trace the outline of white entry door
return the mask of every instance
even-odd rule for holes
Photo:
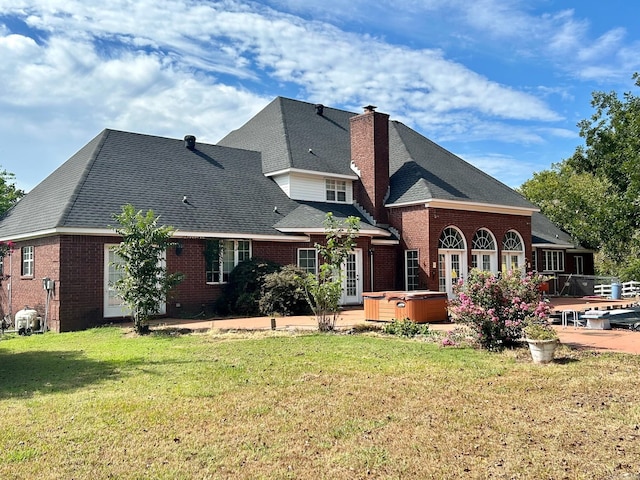
[[[104,303],[103,312],[104,318],[123,317],[131,316],[131,310],[125,305],[115,290],[111,285],[121,277],[122,273],[115,268],[114,263],[122,263],[121,258],[110,249],[111,245],[104,245]],[[160,306],[158,314],[166,314],[166,303],[163,302]]]
[[[362,264],[362,249],[356,249],[348,254],[347,258],[343,266],[343,293],[341,301],[342,305],[361,304],[362,302],[363,283]]]

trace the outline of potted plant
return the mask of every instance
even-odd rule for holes
[[[545,321],[533,321],[528,323],[524,330],[525,340],[527,341],[532,357],[534,363],[543,364],[550,363],[553,359],[555,350],[559,344],[558,336],[555,330]]]

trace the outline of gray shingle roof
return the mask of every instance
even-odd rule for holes
[[[559,228],[547,217],[538,212],[534,212],[532,216],[532,243],[535,245],[545,244],[550,245],[557,245],[560,247],[565,247],[569,245],[573,246],[576,248],[583,248],[578,244],[576,243],[568,233]]]
[[[350,151],[349,118],[356,114],[341,110],[324,107],[322,116],[317,114],[314,104],[278,97],[239,129],[231,132],[218,142],[218,145],[254,150],[262,152],[263,170],[266,174],[290,168],[354,176],[353,172],[350,168]]]
[[[115,223],[112,217],[125,203],[131,203],[139,210],[153,209],[163,222],[184,231],[256,235],[285,235],[276,229],[312,228],[321,226],[326,211],[333,211],[337,216],[360,215],[353,206],[315,202],[297,202],[289,199],[275,183],[262,174],[290,168],[353,176],[350,166],[349,118],[357,114],[325,107],[322,115],[317,114],[314,104],[278,97],[241,128],[230,133],[216,145],[198,143],[193,151],[185,148],[182,140],[110,130],[103,131],[36,187],[0,220],[0,239],[63,227],[76,228],[106,228]],[[536,208],[519,194],[401,123],[392,121],[390,125],[390,203],[418,202],[433,199],[456,200],[529,208]],[[548,239],[549,226],[537,221],[534,214],[533,231],[541,239]],[[362,228],[371,227],[364,221]],[[181,201],[186,194],[188,203]]]
[[[152,209],[161,217],[161,222],[185,231],[200,232],[239,233],[249,235],[284,235],[272,227],[281,217],[273,212],[275,206],[285,216],[297,207],[272,180],[262,174],[260,153],[198,143],[194,150],[186,149],[182,140],[110,130],[104,130],[58,169],[37,186],[0,220],[0,237],[7,238],[16,235],[62,227],[81,228],[104,228],[116,224],[111,215],[118,212],[123,204],[130,203],[137,209],[145,210]],[[182,201],[186,194],[188,203]]]
[[[316,202],[304,202],[300,201],[298,207],[275,224],[275,228],[282,229],[294,229],[302,232],[314,229],[323,229],[327,213],[331,212],[336,219],[342,222],[350,216],[360,217],[359,227],[361,231],[370,230],[377,230],[383,233],[383,231],[365,220],[360,212],[352,204],[347,204]]]
[[[396,121],[391,121],[389,130],[390,142],[390,195],[387,204],[424,201],[434,199],[471,202],[527,208],[537,208],[517,192],[401,123]]]
[[[349,120],[355,113],[324,107],[323,115],[316,114],[315,104],[278,97],[242,127],[230,133],[217,144],[222,145],[261,151],[263,155],[263,169],[265,173],[294,168],[326,173],[353,175],[350,165],[350,147]],[[389,132],[390,138],[390,196],[387,203],[415,202],[436,199],[485,203],[527,208],[537,208],[515,191],[401,123],[391,120]]]

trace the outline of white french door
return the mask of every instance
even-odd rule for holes
[[[343,275],[343,292],[341,302],[342,305],[357,304],[362,304],[363,281],[362,268],[363,268],[362,259],[362,249],[356,249],[348,254],[347,258],[343,266],[342,277]]]
[[[115,268],[114,263],[122,263],[122,259],[110,249],[111,245],[104,245],[104,301],[103,312],[104,318],[123,317],[131,316],[131,311],[123,302],[115,290],[111,285],[121,277],[122,273]],[[162,302],[159,306],[158,314],[166,314],[166,303]]]
[[[446,292],[449,298],[453,298],[454,296],[453,287],[462,276],[462,272],[466,272],[466,256],[464,251],[444,251],[440,250],[439,255],[439,263],[438,267],[439,275],[439,290],[442,292]]]

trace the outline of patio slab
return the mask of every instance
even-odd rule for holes
[[[640,333],[627,329],[595,330],[582,327],[574,328],[571,324],[567,327],[554,326],[562,343],[574,348],[635,354],[640,354]],[[152,323],[157,326],[186,328],[196,331],[207,331],[211,329],[232,330],[238,329],[257,330],[270,330],[272,317],[258,317],[223,319],[191,320],[177,319],[159,319]],[[571,298],[550,298],[553,311],[573,310],[580,312],[596,308],[602,310],[610,309],[627,308],[635,304],[634,300],[616,300],[585,298],[581,299]],[[314,317],[310,315],[275,318],[276,329],[314,329],[317,325]],[[356,324],[365,323],[364,308],[349,308],[341,312],[336,325],[339,328],[348,328]],[[435,330],[447,331],[456,327],[456,323],[431,323],[429,327]]]

